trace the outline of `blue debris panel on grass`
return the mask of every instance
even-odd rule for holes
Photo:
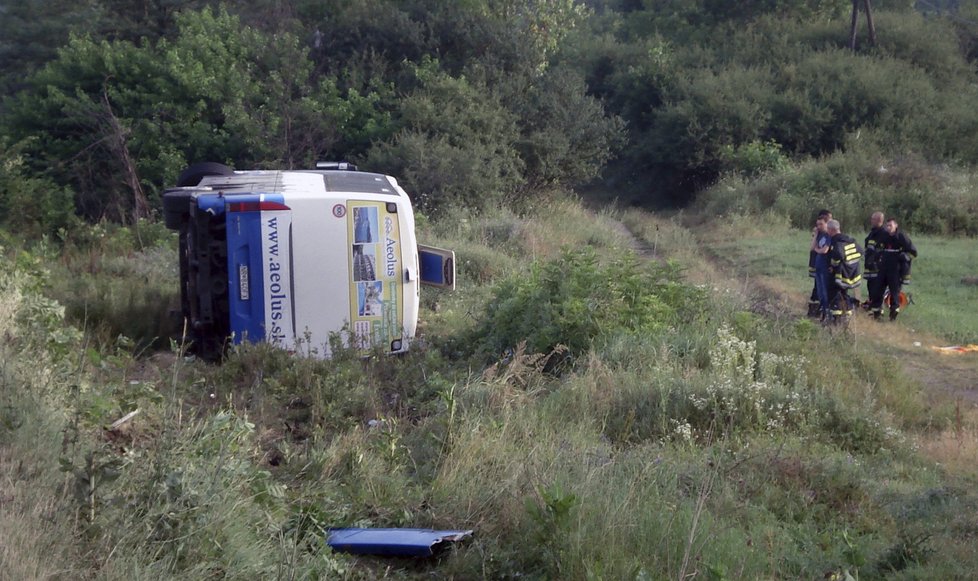
[[[473,530],[445,530],[390,528],[340,528],[331,530],[326,543],[336,551],[357,554],[396,556],[431,556],[451,542],[459,542],[473,535]]]

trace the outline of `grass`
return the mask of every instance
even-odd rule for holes
[[[946,239],[926,236],[915,237],[914,241],[921,255],[919,260],[914,261],[914,280],[907,290],[913,293],[915,303],[912,311],[915,315],[914,324],[943,337],[954,344],[978,343],[978,311],[968,307],[978,304],[978,284],[966,282],[978,278],[978,249],[972,239]]]
[[[11,385],[9,375],[4,381],[0,396],[4,409],[2,416],[3,436],[0,440],[0,507],[0,561],[3,565],[2,577],[8,579],[40,579],[80,577],[85,565],[73,542],[75,523],[73,511],[64,509],[72,501],[66,494],[58,492],[59,485],[64,482],[64,475],[58,470],[56,442],[60,436],[58,423],[40,412],[45,409],[29,399],[13,399],[28,391],[29,384]]]
[[[0,472],[17,499],[4,505],[5,567],[25,578],[63,572],[101,578],[326,578],[797,579],[849,572],[860,577],[968,579],[978,562],[972,539],[977,418],[971,408],[922,389],[917,379],[886,363],[891,357],[918,363],[922,374],[951,359],[912,346],[907,322],[888,328],[904,334],[896,347],[857,328],[858,350],[794,314],[808,289],[806,235],[773,218],[684,226],[689,217],[657,217],[632,211],[591,215],[574,202],[562,202],[535,214],[509,213],[423,224],[427,241],[461,251],[460,291],[426,294],[423,339],[405,357],[383,358],[339,351],[330,362],[291,357],[263,346],[236,347],[221,366],[187,359],[176,349],[144,352],[138,345],[63,334],[64,322],[9,303],[0,320],[6,361],[30,360],[48,373],[8,368],[2,417],[28,412],[46,422],[0,426]],[[644,333],[606,333],[559,376],[546,371],[544,355],[517,349],[489,363],[468,358],[465,338],[486,317],[485,306],[505,279],[527,276],[533,260],[555,260],[566,249],[591,245],[609,263],[631,246],[613,222],[617,216],[648,243],[639,250],[658,260],[681,259],[691,286],[711,293],[708,308],[678,324]],[[435,560],[415,563],[335,554],[323,544],[328,526],[474,528],[476,537]],[[137,277],[137,267],[115,266],[99,252],[54,258],[57,269],[92,265],[92,288]],[[131,252],[132,263],[159,268],[155,245]],[[134,408],[141,410],[123,429],[107,430],[107,424]],[[34,381],[46,385],[40,404],[22,398]],[[90,483],[82,502],[58,486]],[[22,281],[8,296],[33,296],[35,286]],[[155,276],[142,279],[145,292],[168,283]],[[963,386],[971,368],[955,362]],[[64,433],[75,434],[75,444],[62,448]]]
[[[978,304],[978,285],[967,283],[968,279],[977,277],[978,252],[973,239],[926,236],[912,236],[921,256],[914,262],[913,283],[904,290],[913,294],[914,304],[901,315],[901,323],[907,327],[940,337],[947,344],[978,343],[978,310],[967,306]],[[757,279],[779,291],[789,292],[800,310],[811,289],[811,279],[807,277],[808,251],[811,233],[790,227],[786,220],[769,215],[760,217],[730,217],[726,222],[702,229],[704,236],[696,243],[704,245],[720,264],[743,280]],[[861,229],[848,231],[861,245],[865,234]],[[859,292],[864,299],[867,291],[862,287]]]

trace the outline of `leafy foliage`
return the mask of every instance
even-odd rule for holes
[[[427,61],[414,71],[420,87],[401,102],[397,122],[400,128],[390,141],[379,143],[368,152],[367,161],[372,167],[382,167],[404,181],[408,190],[414,192],[422,210],[452,203],[475,208],[486,207],[510,194],[521,180],[523,165],[514,147],[518,134],[516,119],[499,101],[486,86],[463,77],[455,78],[440,70],[437,61]]]
[[[202,159],[233,160],[246,165],[304,166],[329,155],[342,138],[336,128],[349,126],[351,140],[365,130],[375,134],[386,123],[383,116],[365,116],[375,97],[353,93],[348,103],[330,79],[309,83],[312,68],[297,37],[288,34],[268,35],[244,26],[228,13],[206,11],[181,15],[177,20],[180,32],[174,40],[139,46],[123,41],[109,42],[77,37],[54,60],[32,79],[36,91],[21,93],[11,104],[7,122],[13,134],[39,137],[24,143],[35,171],[45,166],[57,182],[73,184],[80,213],[91,218],[131,219],[146,216],[146,198],[155,198],[189,161]]]
[[[67,42],[71,33],[91,32],[97,27],[99,10],[97,1],[38,0],[24,0],[16,2],[3,2],[0,6],[0,73],[0,91],[5,96],[23,87],[26,76],[56,56],[56,50]]]
[[[850,51],[847,32],[850,2],[759,2],[731,9],[708,1],[631,6],[626,23],[622,14],[610,12],[592,28],[601,36],[581,37],[582,47],[569,49],[565,57],[584,64],[590,84],[628,124],[630,135],[619,169],[638,172],[661,185],[654,193],[643,192],[644,197],[683,204],[729,169],[730,152],[755,143],[776,144],[792,162],[819,157],[845,149],[853,136],[873,134],[885,152],[895,155],[918,154],[931,161],[973,159],[976,115],[963,104],[974,99],[973,72],[946,20],[924,18],[895,3],[875,6],[876,27],[881,31],[880,46]]]
[[[73,209],[73,196],[71,190],[58,186],[51,178],[34,175],[29,171],[22,152],[26,144],[22,143],[14,146],[7,146],[6,140],[0,140],[0,214],[3,218],[0,224],[9,231],[21,233],[30,238],[37,238],[45,234],[53,234],[59,230],[65,230],[73,228],[75,221]]]
[[[530,6],[477,2],[457,7],[429,2],[399,3],[377,0],[368,3],[316,2],[293,4],[277,27],[254,16],[275,11],[263,2],[237,16],[227,6],[213,11],[205,2],[151,2],[141,16],[121,6],[110,25],[67,28],[78,33],[6,103],[0,122],[24,146],[29,173],[45,175],[76,192],[75,207],[86,218],[134,221],[150,214],[161,191],[191,161],[210,160],[251,167],[309,167],[319,159],[350,159],[402,178],[427,208],[448,204],[482,208],[488,201],[526,196],[524,183],[566,185],[594,178],[620,142],[621,128],[569,69],[551,76],[548,65],[565,34],[583,20],[584,10],[568,0],[547,0]],[[113,11],[108,0],[94,3],[99,10]],[[527,90],[536,98],[523,103]],[[320,21],[323,6],[330,19]],[[302,24],[294,18],[313,15]]]
[[[529,352],[547,353],[559,346],[566,348],[572,358],[582,357],[595,341],[621,334],[628,336],[656,336],[697,308],[700,294],[680,286],[677,268],[663,267],[640,268],[633,256],[625,256],[606,265],[600,264],[593,250],[566,250],[557,260],[535,265],[529,276],[513,278],[498,286],[481,323],[474,332],[472,341],[478,352],[495,357],[511,351],[524,341]]]
[[[860,231],[869,215],[881,209],[898,219],[908,232],[974,236],[978,231],[978,193],[973,184],[972,171],[934,166],[918,155],[886,156],[874,144],[855,144],[846,152],[792,166],[791,170],[745,178],[744,174],[727,176],[700,194],[695,206],[712,215],[755,215],[771,211],[788,218],[793,226],[804,228],[812,223],[814,210],[819,207],[828,207],[849,231]]]

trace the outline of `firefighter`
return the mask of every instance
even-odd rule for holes
[[[867,281],[868,295],[868,303],[873,317],[878,318],[879,310],[872,310],[874,304],[881,304],[884,288],[878,276],[879,267],[882,260],[882,253],[876,249],[888,235],[884,229],[884,213],[876,211],[870,217],[871,229],[864,241],[865,257],[865,264],[863,278]]]
[[[813,287],[808,305],[808,317],[819,318],[822,310],[819,298],[817,279],[813,282]],[[826,209],[821,209],[817,215],[816,227],[812,229],[813,238],[818,235],[817,221],[822,220],[826,222],[832,218],[832,212]],[[812,248],[809,258],[809,277],[816,279],[816,252]]]
[[[828,250],[829,262],[834,284],[834,295],[830,302],[830,308],[831,322],[836,323],[848,320],[852,314],[854,298],[850,296],[849,292],[859,287],[862,281],[860,265],[862,258],[862,250],[852,237],[842,233],[839,221],[832,219],[827,222],[827,232],[831,238]]]
[[[916,257],[918,253],[909,236],[899,230],[898,224],[895,219],[891,218],[884,223],[886,236],[881,245],[879,242],[876,249],[882,253],[879,275],[881,288],[890,290],[889,318],[891,321],[896,319],[900,311],[900,296],[904,277],[908,273],[910,260]],[[871,306],[874,318],[880,320],[882,311],[882,291],[880,296]]]

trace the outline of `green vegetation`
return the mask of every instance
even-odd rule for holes
[[[919,236],[907,229],[920,253],[920,259],[914,262],[914,281],[903,290],[913,296],[914,304],[903,314],[906,326],[937,336],[945,344],[978,343],[978,311],[963,306],[976,304],[978,300],[978,286],[974,282],[978,253],[973,239]],[[765,281],[779,291],[789,291],[800,299],[811,291],[811,280],[806,276],[810,231],[799,230],[788,225],[785,219],[769,214],[761,217],[733,217],[709,228],[709,235],[701,239],[715,259],[743,278]],[[843,228],[861,243],[867,231],[862,225],[849,227],[843,222]],[[867,293],[864,287],[860,293],[864,299]]]
[[[82,576],[94,557],[100,578],[293,577],[376,578],[393,565],[398,577],[673,578],[803,577],[828,571],[873,579],[899,573],[918,578],[968,578],[978,559],[966,533],[975,505],[973,466],[964,461],[942,468],[916,452],[920,442],[943,442],[946,427],[959,438],[949,449],[974,448],[973,425],[946,406],[929,406],[913,379],[796,318],[753,314],[746,296],[694,287],[669,267],[625,259],[627,242],[611,234],[612,214],[593,216],[566,201],[538,213],[422,223],[445,244],[467,247],[485,262],[461,269],[464,292],[425,295],[432,312],[424,328],[425,343],[402,358],[367,358],[341,351],[330,362],[298,358],[260,346],[239,347],[219,366],[185,359],[178,346],[144,353],[129,341],[113,341],[93,314],[82,320],[94,332],[82,334],[62,322],[58,304],[37,295],[56,268],[74,272],[97,255],[91,286],[98,289],[120,274],[106,257],[127,247],[133,266],[162,260],[147,230],[142,248],[130,228],[91,237],[91,256],[75,250],[49,262],[40,248],[12,253],[4,268],[5,294],[17,297],[4,321],[4,461],[16,492],[4,509],[17,540],[5,560],[30,577],[52,568]],[[477,537],[437,561],[397,563],[335,554],[324,545],[326,528],[339,525],[473,527]],[[566,313],[582,303],[592,316],[566,318],[566,326],[528,328],[493,324],[529,313]],[[66,525],[35,527],[37,506],[56,506]],[[544,236],[551,231],[569,246],[595,241],[596,252],[565,251]],[[37,547],[51,545],[58,560],[40,564],[29,557]],[[673,222],[673,234],[660,236],[662,249],[683,235]],[[736,224],[699,232],[724,238]],[[116,429],[107,426],[137,408],[140,413]],[[773,266],[769,275],[795,277],[799,272]],[[501,359],[485,345],[513,347]],[[785,226],[783,240],[805,242]],[[71,546],[62,545],[64,530],[73,530]]]
[[[875,2],[879,45],[871,45],[860,27],[857,50],[849,50],[849,2],[841,0],[769,0],[739,4],[735,11],[722,2],[545,1],[444,3],[430,0],[349,2],[334,0],[254,1],[226,4],[205,0],[152,0],[138,10],[116,0],[89,0],[68,5],[54,0],[36,0],[6,7],[0,33],[0,125],[6,140],[0,144],[0,209],[23,205],[23,189],[6,180],[33,181],[45,191],[28,228],[50,233],[69,226],[70,210],[87,218],[133,222],[159,211],[159,194],[188,163],[210,159],[240,167],[304,167],[319,159],[345,159],[398,176],[432,216],[452,205],[474,210],[534,204],[538,195],[577,187],[597,178],[624,199],[655,206],[699,204],[712,212],[733,213],[774,206],[797,226],[808,225],[811,202],[828,202],[850,221],[882,204],[918,233],[975,235],[978,204],[971,176],[978,149],[974,67],[978,35],[973,4],[930,2],[924,15],[903,2]]]
[[[301,0],[224,3],[202,0],[0,2],[0,345],[0,563],[9,578],[188,579],[424,579],[971,579],[978,568],[975,527],[978,439],[973,358],[936,354],[930,345],[978,342],[976,219],[978,8],[972,3],[930,1],[926,17],[903,2],[874,1],[879,44],[848,49],[850,3],[842,0],[672,1]],[[207,159],[240,167],[306,167],[318,159],[345,159],[398,177],[418,207],[419,238],[458,251],[459,292],[423,291],[420,339],[403,358],[366,355],[338,345],[329,362],[297,357],[258,344],[236,347],[217,365],[189,358],[170,312],[177,299],[176,239],[158,223],[159,195],[188,163]],[[812,214],[824,205],[860,240],[871,210],[894,214],[918,245],[913,305],[894,326],[859,321],[847,331],[825,329],[797,316],[811,285],[804,271]],[[476,537],[433,560],[359,559],[330,551],[324,540],[333,525],[474,528]],[[668,214],[586,208],[573,192],[583,187],[634,206],[670,206]]]
[[[734,215],[749,216],[771,212],[788,218],[793,226],[804,229],[812,224],[818,208],[827,207],[844,224],[855,225],[857,232],[864,228],[871,213],[880,209],[896,217],[907,231],[936,234],[973,236],[978,234],[978,193],[975,189],[975,177],[971,172],[951,171],[946,167],[933,165],[916,156],[887,157],[874,149],[872,154],[859,144],[846,153],[838,153],[824,159],[799,163],[783,171],[772,171],[760,176],[730,175],[704,191],[696,202],[697,210],[708,215]]]
[[[253,2],[210,8],[210,2],[150,2],[141,19],[130,10],[113,11],[115,2],[95,0],[54,15],[46,13],[55,3],[34,2],[19,8],[5,25],[32,18],[50,19],[53,27],[75,33],[54,54],[49,46],[25,62],[12,58],[0,73],[6,82],[0,120],[6,139],[0,154],[17,162],[17,176],[50,180],[74,199],[75,210],[86,218],[133,222],[159,210],[159,194],[189,163],[208,159],[240,167],[309,167],[319,159],[345,159],[398,176],[424,209],[434,211],[454,204],[477,209],[505,200],[523,200],[533,191],[579,183],[596,177],[622,139],[622,125],[587,90],[581,72],[549,62],[561,38],[582,21],[583,10],[568,1],[507,8],[489,3],[391,2],[302,2],[279,14],[268,2]],[[35,227],[52,233],[63,225],[64,203],[39,215]],[[0,207],[13,207],[20,197],[0,189]],[[88,9],[105,19],[73,24]],[[5,43],[1,48],[17,57],[18,45]]]

